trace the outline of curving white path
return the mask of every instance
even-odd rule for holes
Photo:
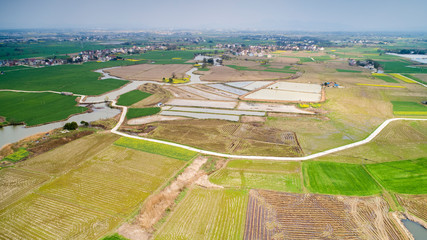
[[[405,118],[395,118],[389,119],[385,121],[372,133],[366,138],[360,141],[349,144],[310,155],[302,157],[286,157],[264,156],[252,156],[236,155],[226,154],[210,151],[200,149],[176,143],[159,140],[137,136],[131,135],[117,131],[124,121],[127,111],[127,107],[118,105],[116,105],[116,101],[112,101],[112,106],[121,108],[123,109],[122,114],[119,121],[116,125],[111,131],[113,133],[122,136],[135,139],[139,139],[168,145],[178,147],[189,150],[204,154],[222,157],[231,158],[242,159],[265,160],[275,160],[298,161],[309,160],[347,149],[362,145],[367,143],[371,141],[391,122],[401,120],[422,121],[426,121],[427,119]]]

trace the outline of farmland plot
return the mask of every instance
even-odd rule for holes
[[[299,194],[285,193],[261,190],[250,190],[246,219],[244,240],[259,239],[376,239],[407,239],[396,226],[393,219],[388,214],[388,206],[386,202],[378,197],[365,198],[347,197],[336,197],[327,195]]]
[[[195,84],[197,85],[192,85],[192,87],[198,88],[198,89],[212,93],[228,98],[236,99],[238,98],[238,94],[237,94],[230,92],[217,88],[210,86],[212,85],[199,84]],[[220,85],[222,85],[221,83]],[[224,84],[223,86],[225,86]]]
[[[0,178],[3,183],[2,188],[4,198],[1,203],[9,205],[0,210],[0,239],[98,239],[110,231],[131,214],[138,209],[147,196],[156,190],[176,173],[185,165],[184,161],[123,147],[111,145],[117,136],[106,134],[93,134],[70,143],[34,158],[17,164],[17,169],[5,169],[0,171]],[[50,177],[54,179],[34,191],[34,188]],[[33,189],[33,194],[16,198],[16,194],[23,194]],[[20,169],[21,167],[31,170],[31,173]]]
[[[227,239],[242,239],[244,228],[245,215],[248,197],[246,191],[226,190],[215,190],[193,189],[178,206],[161,229],[156,234],[155,239],[216,239],[220,240]]]
[[[357,164],[350,164],[326,162],[321,162],[307,161],[302,164],[303,168],[304,184],[311,192],[315,193],[349,195],[370,195],[380,193],[381,189],[365,170],[364,170],[362,166]]]
[[[210,100],[231,100],[233,99],[229,97],[225,97],[215,94],[205,91],[199,89],[194,87],[186,86],[181,86],[180,89],[197,95]]]
[[[241,89],[240,89],[229,86],[222,84],[209,84],[209,86],[215,88],[228,92],[239,95],[242,95],[247,93],[249,92]]]
[[[412,214],[421,219],[427,222],[427,195],[423,194],[424,195],[408,195],[398,194],[400,195],[396,195],[396,197],[400,204],[408,211]]]
[[[210,178],[211,182],[225,187],[249,189],[251,188],[272,190],[294,192],[302,192],[301,175],[300,169],[301,165],[299,162],[273,162],[265,161],[243,160],[233,160],[228,163],[227,167],[213,174]]]
[[[7,168],[9,169],[4,169],[0,170],[0,210],[8,204],[14,202],[28,191],[40,184],[49,179],[49,177],[45,175],[24,171],[17,169]]]
[[[121,219],[117,217],[73,204],[43,196],[37,194],[33,194],[24,198],[5,209],[1,210],[0,213],[0,239],[97,239],[105,234],[118,224]]]
[[[230,109],[234,108],[237,104],[237,102],[235,101],[217,101],[203,100],[183,99],[172,99],[166,103],[166,105],[179,106],[187,106],[202,107],[223,108]]]

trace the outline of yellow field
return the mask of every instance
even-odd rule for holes
[[[427,111],[394,111],[393,113],[396,115],[427,115]]]
[[[381,73],[372,73],[372,76],[389,76],[387,74]]]
[[[133,213],[139,209],[143,201],[166,182],[184,166],[186,162],[167,157],[113,145],[113,141],[118,138],[112,134],[96,134],[82,138],[16,165],[16,169],[0,169],[0,176],[1,189],[0,210],[0,239],[98,239],[116,227]],[[53,180],[42,184],[49,178]]]
[[[411,79],[400,74],[394,73],[390,73],[390,75],[394,77],[407,83],[417,83],[417,82]]]
[[[385,85],[373,84],[369,84],[357,83],[357,85],[366,86],[372,86],[383,87],[398,88],[405,88],[407,87],[401,86]]]

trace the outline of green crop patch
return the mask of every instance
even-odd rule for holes
[[[141,90],[134,90],[132,91],[131,91],[121,95],[120,96],[117,102],[118,105],[127,106],[129,106],[146,98],[152,95],[152,94],[140,91]]]
[[[118,88],[129,82],[127,81],[114,79],[107,79],[99,80],[101,74],[93,71],[98,69],[119,66],[131,65],[144,62],[118,61],[111,61],[107,62],[89,62],[79,65],[75,64],[71,65],[65,65],[35,68],[17,71],[6,72],[4,75],[0,75],[0,89],[7,89],[37,91],[51,90],[56,91],[64,91],[87,95],[98,95]]]
[[[128,239],[122,236],[117,233],[115,233],[115,234],[107,236],[101,239],[102,240],[128,240]]]
[[[410,194],[427,194],[427,158],[421,158],[414,160],[408,160],[365,165],[366,167],[371,173],[386,189],[397,193]]]
[[[254,188],[259,189],[293,192],[302,192],[301,175],[300,170],[301,166],[300,162],[284,162],[268,161],[246,160],[233,160],[228,163],[227,167],[215,173],[210,177],[210,181],[216,184],[221,185],[226,187],[248,189]]]
[[[376,78],[382,80],[386,82],[393,83],[399,83],[399,81],[398,81],[393,78],[389,76],[380,76],[376,75],[378,76],[373,76]]]
[[[353,70],[343,69],[336,69],[337,72],[341,72],[352,73],[361,73],[362,71]]]
[[[381,188],[376,183],[364,169],[362,165],[327,162],[319,162],[312,161],[308,162],[303,162],[302,166],[304,179],[304,184],[307,189],[314,193],[346,195],[361,195],[363,196],[376,194],[381,192]]]
[[[227,190],[192,189],[177,207],[165,224],[156,234],[154,239],[158,240],[169,239],[216,239],[220,240],[225,239],[243,239],[245,227],[245,223],[248,195],[247,191]]]
[[[427,115],[427,106],[422,105],[421,103],[404,101],[390,101],[393,105],[393,113],[396,115]]]
[[[25,122],[28,126],[42,124],[55,121],[63,120],[67,119],[70,115],[85,112],[88,108],[76,106],[75,96],[67,96],[51,93],[29,93],[7,92],[0,92],[0,103],[1,101],[0,116],[6,117],[6,120],[12,123],[16,123]]]
[[[178,147],[177,147],[164,144],[152,142],[140,139],[135,139],[123,137],[113,143],[116,145],[129,148],[165,156],[173,158],[180,160],[186,161],[190,160],[195,157],[199,153]]]
[[[153,115],[161,111],[159,107],[152,107],[150,108],[129,108],[128,111],[126,115],[127,119],[129,119],[141,117],[146,116]]]
[[[389,73],[427,73],[427,68],[424,67],[412,66],[413,64],[412,62],[405,60],[401,60],[399,61],[379,61],[380,65],[384,68],[384,72]]]
[[[18,150],[11,154],[5,157],[4,160],[10,161],[12,162],[16,162],[21,160],[29,156],[29,152],[24,148],[19,148]]]

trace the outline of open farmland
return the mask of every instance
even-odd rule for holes
[[[322,100],[321,85],[311,84],[296,83],[286,82],[277,82],[267,87],[250,93],[240,98],[244,100],[261,101],[284,102],[318,102]]]
[[[427,143],[427,123],[422,121],[397,121],[391,123],[372,141],[366,144],[322,157],[317,159],[321,161],[327,161],[351,163],[366,164],[405,160],[421,158],[427,156],[427,148],[425,147]]]
[[[159,112],[160,112],[161,109],[158,107],[151,107],[149,108],[129,108],[127,113],[126,116],[127,119],[131,119],[138,118],[140,117],[153,115]]]
[[[198,154],[195,152],[191,151],[177,147],[148,141],[136,139],[121,137],[119,140],[115,141],[115,145],[121,146],[138,150],[147,152],[161,155],[177,159],[186,161],[190,160]]]
[[[173,212],[156,234],[154,239],[158,240],[169,239],[241,239],[243,239],[245,215],[248,197],[246,191],[228,190],[209,190],[196,188],[191,190]]]
[[[363,196],[376,194],[381,192],[381,189],[361,165],[353,164],[308,161],[303,163],[302,165],[305,187],[311,192],[316,193],[345,195],[359,195]]]
[[[239,116],[233,115],[218,114],[206,113],[189,112],[173,111],[163,111],[162,110],[161,115],[168,116],[179,116],[192,118],[199,119],[217,119],[222,120],[235,121],[235,122],[239,121]]]
[[[146,81],[153,81],[162,82],[162,78],[168,78],[172,77],[173,72],[177,77],[183,77],[187,71],[189,71],[192,67],[192,65],[186,64],[169,64],[165,65],[149,64],[138,64],[140,65],[129,66],[109,69],[105,71],[114,76],[129,80]]]
[[[101,73],[92,72],[97,69],[125,65],[131,65],[139,62],[119,61],[111,61],[102,63],[94,62],[90,62],[79,65],[65,65],[37,68],[32,68],[27,70],[10,72],[0,76],[0,89],[6,89],[40,91],[47,90],[73,92],[74,93],[88,95],[97,95],[119,88],[127,83],[127,81],[112,79],[107,79],[99,80]],[[57,74],[59,72],[62,74]]]
[[[227,166],[210,176],[210,180],[211,182],[225,187],[247,189],[253,189],[251,188],[293,192],[302,192],[301,173],[301,162],[274,162],[266,161],[244,160],[233,160],[228,162]]]
[[[0,109],[0,116],[6,117],[6,120],[13,123],[25,122],[27,126],[42,124],[55,121],[63,120],[67,119],[70,115],[86,112],[87,108],[77,106],[76,97],[71,96],[67,96],[51,93],[29,93],[7,92],[0,92],[0,101],[2,105]]]
[[[3,184],[3,195],[0,212],[1,239],[98,239],[116,227],[140,207],[145,198],[165,183],[185,165],[184,161],[112,145],[117,136],[108,134],[93,134],[17,164],[16,169],[1,169],[0,174]],[[60,158],[62,171],[57,170],[31,167],[53,165]],[[81,150],[85,147],[89,149],[80,154],[73,154],[69,151]],[[32,169],[31,174],[23,168]],[[43,184],[49,177],[53,180]],[[66,165],[61,159],[67,160]]]
[[[427,186],[425,183],[427,180],[427,158],[419,158],[421,159],[412,160],[398,161],[381,163],[377,164],[370,164],[366,165],[366,167],[376,179],[380,182],[382,186],[389,190],[393,192],[407,194],[427,194]]]
[[[396,115],[410,115],[408,116],[415,115],[427,115],[427,106],[422,105],[422,104],[417,102],[397,101],[390,101],[393,105],[393,113]]]
[[[10,168],[7,169],[0,170],[0,209],[4,208],[4,207],[22,197],[27,192],[50,178],[47,175]]]
[[[179,106],[187,106],[202,107],[223,108],[230,109],[234,108],[237,104],[237,102],[235,101],[217,101],[205,100],[185,99],[170,99],[166,104],[166,105]]]
[[[372,76],[378,79],[380,79],[386,82],[393,83],[398,83],[400,82],[391,77],[386,74],[377,73],[373,73]]]
[[[285,193],[261,190],[250,190],[246,219],[244,240],[259,239],[369,239],[408,239],[403,233],[402,229],[397,228],[395,221],[388,213],[388,205],[384,200],[378,197],[363,198],[347,197],[337,197],[328,195],[300,194]]]
[[[296,135],[292,132],[264,126],[260,126],[256,127],[248,123],[233,123],[221,120],[196,120],[181,120],[156,123],[151,123],[152,126],[157,127],[147,136],[158,139],[175,142],[202,149],[226,153],[230,153],[242,155],[260,155],[269,156],[273,155],[280,156],[301,156],[303,152],[300,146]]]
[[[224,82],[237,81],[248,81],[265,80],[269,80],[288,79],[293,75],[289,73],[276,72],[258,71],[241,71],[225,66],[212,67],[209,71],[199,72],[203,75],[199,78],[204,81]]]
[[[134,91],[131,91],[121,95],[120,96],[117,102],[117,105],[128,106],[129,106],[142,100],[150,96],[151,96],[151,94],[137,90],[132,90]]]
[[[401,206],[402,206],[408,211],[412,214],[421,219],[427,222],[427,196],[426,194],[418,195],[410,195],[398,194],[400,195],[396,195],[396,197]]]
[[[270,103],[264,103],[244,102],[240,102],[237,108],[238,109],[242,110],[263,111],[274,112],[289,113],[310,114],[314,114],[313,112],[305,111],[298,108],[293,105],[289,105]]]

